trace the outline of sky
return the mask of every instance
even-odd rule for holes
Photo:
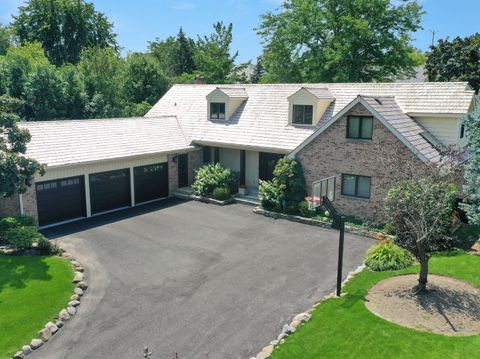
[[[198,35],[207,35],[212,32],[212,24],[217,21],[232,22],[234,39],[231,50],[239,51],[237,62],[255,61],[256,57],[262,53],[261,38],[254,32],[260,21],[260,14],[278,9],[283,0],[88,0],[95,4],[97,10],[104,12],[110,20],[114,22],[115,31],[118,35],[118,41],[125,51],[146,51],[149,42],[158,37],[162,39],[177,33],[181,25],[187,35],[196,39]],[[467,36],[480,31],[480,24],[477,19],[480,12],[480,0],[419,0],[426,13],[423,18],[423,30],[412,35],[415,39],[413,44],[421,50],[427,50],[432,41],[432,30],[437,38]],[[0,22],[5,24],[11,21],[11,14],[15,14],[18,7],[24,0],[0,0]],[[396,2],[401,0],[392,0]]]

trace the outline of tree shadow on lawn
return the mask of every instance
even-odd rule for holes
[[[9,256],[0,254],[0,294],[4,288],[11,287],[19,289],[27,287],[27,281],[35,280],[48,281],[52,280],[52,276],[48,272],[49,266],[45,261],[45,257],[37,256]]]

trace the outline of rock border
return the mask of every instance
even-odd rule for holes
[[[265,359],[270,357],[277,346],[281,345],[285,342],[285,338],[296,331],[298,327],[302,326],[307,322],[311,320],[312,314],[315,309],[324,301],[328,299],[334,298],[338,298],[335,291],[318,300],[308,311],[295,315],[291,321],[291,322],[284,325],[281,332],[278,336],[277,339],[273,340],[266,346],[255,356],[250,359]],[[361,272],[366,268],[365,264],[362,264],[353,271],[349,272],[346,278],[342,283],[342,288],[355,276]],[[342,293],[342,297],[348,294],[346,293]]]
[[[257,214],[276,219],[284,219],[295,222],[315,226],[325,228],[331,228],[331,223],[325,222],[318,219],[308,218],[295,215],[291,215],[270,211],[265,209],[261,207],[255,207],[253,211]],[[381,232],[375,231],[368,229],[362,229],[350,226],[347,224],[345,224],[345,232],[362,236],[378,240],[379,234],[382,238],[389,239],[393,238],[393,236],[387,235]]]
[[[77,308],[82,303],[80,301],[88,287],[88,285],[85,279],[84,268],[79,261],[67,252],[63,252],[63,254],[59,257],[68,259],[74,270],[75,275],[72,281],[76,286],[72,295],[66,307],[60,311],[58,315],[54,317],[52,321],[50,321],[37,333],[37,337],[31,340],[29,344],[23,346],[11,359],[23,359],[42,346],[58,332],[77,312]]]
[[[233,197],[223,201],[217,200],[213,198],[200,196],[195,195],[191,195],[190,198],[192,199],[200,202],[214,204],[222,206],[227,205],[228,205],[234,202],[234,201]]]

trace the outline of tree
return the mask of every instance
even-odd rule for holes
[[[139,104],[140,103],[146,102],[152,105],[157,102],[160,97],[165,93],[169,86],[169,82],[160,66],[154,57],[150,54],[134,53],[128,55],[126,62],[124,86],[125,95],[127,100],[128,101]]]
[[[264,65],[267,71],[266,80],[277,82],[356,82],[387,81],[401,76],[414,75],[414,61],[409,55],[412,51],[410,34],[419,29],[422,11],[416,0],[401,1],[397,6],[388,0],[288,0],[282,3],[280,12],[264,14],[257,33],[263,38],[264,48]]]
[[[17,193],[25,193],[27,184],[37,171],[43,173],[44,169],[38,162],[25,156],[27,143],[30,141],[30,135],[26,129],[22,129],[18,127],[19,116],[15,114],[19,102],[7,97],[0,97],[0,197],[9,197]]]
[[[59,69],[61,79],[63,84],[64,106],[64,112],[65,118],[74,119],[81,119],[86,117],[86,109],[87,97],[84,84],[81,78],[78,68],[72,65],[68,65]]]
[[[156,39],[155,41],[149,42],[149,51],[157,60],[167,76],[175,76],[175,65],[173,61],[174,55],[173,55],[177,46],[177,41],[175,37],[171,36],[164,40]]]
[[[214,26],[214,33],[203,38],[199,37],[197,42],[196,59],[198,66],[198,70],[204,77],[207,83],[223,83],[232,82],[232,76],[236,76],[235,65],[235,60],[238,56],[238,51],[231,56],[230,49],[233,38],[233,25],[230,23],[227,27],[221,22],[217,22]]]
[[[467,115],[464,120],[464,124],[466,131],[468,154],[469,157],[465,167],[465,183],[463,188],[465,197],[461,207],[467,214],[470,223],[480,225],[480,97],[478,96],[475,111]]]
[[[181,27],[176,39],[176,45],[173,50],[172,56],[173,68],[173,74],[178,77],[184,73],[193,73],[196,69],[194,58],[194,53],[195,45],[193,40],[186,37]]]
[[[265,74],[265,69],[262,62],[263,62],[262,58],[259,56],[258,58],[257,56],[257,61],[253,75],[251,77],[251,82],[255,84],[258,83],[260,83],[262,79]]]
[[[25,111],[27,119],[40,120],[48,120],[65,117],[65,99],[62,80],[58,75],[53,65],[46,65],[37,68],[27,81],[25,88]]]
[[[480,86],[480,33],[463,38],[458,37],[451,41],[448,38],[444,40],[440,39],[436,46],[431,46],[430,51],[427,56],[426,71],[429,81],[468,81],[471,87],[478,93]]]
[[[13,30],[21,44],[37,41],[41,43],[50,61],[58,67],[66,63],[75,64],[79,62],[83,50],[90,47],[97,47],[101,48],[110,47],[117,49],[116,34],[113,33],[113,24],[109,22],[104,14],[95,10],[94,5],[83,0],[30,0],[24,5],[19,7],[19,14],[13,17]]]
[[[86,110],[88,116],[95,118],[111,117],[122,116],[125,103],[122,86],[124,67],[124,63],[113,49],[109,48],[99,49],[101,48],[93,48],[85,50],[82,54],[82,59],[79,64],[79,68],[83,78],[88,99]]]
[[[456,187],[442,171],[436,171],[434,176],[414,177],[400,181],[390,189],[385,200],[385,210],[388,221],[395,225],[397,235],[396,240],[397,244],[411,252],[418,260],[421,266],[418,284],[415,289],[417,293],[425,293],[428,280],[428,262],[432,253],[441,249],[447,239],[448,231],[451,221],[451,215],[453,210],[457,192]]]
[[[0,56],[5,55],[7,52],[8,48],[12,46],[11,36],[9,28],[4,26],[0,23]]]

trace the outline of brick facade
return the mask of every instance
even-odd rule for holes
[[[33,217],[38,224],[38,218],[37,201],[35,189],[35,185],[33,183],[32,186],[27,188],[26,192],[22,195],[23,203],[24,215]],[[15,216],[21,215],[20,200],[19,195],[15,193],[12,197],[0,199],[0,217]]]
[[[20,203],[18,194],[16,194],[12,196],[7,198],[0,198],[0,217],[5,217],[16,216],[20,214]]]
[[[347,115],[363,115],[372,116],[368,110],[359,104],[338,120],[306,146],[295,157],[302,163],[309,192],[311,191],[312,182],[332,176],[336,177],[335,199],[334,205],[341,213],[370,219],[377,222],[381,222],[383,218],[383,209],[384,199],[388,191],[398,178],[397,174],[402,172],[402,168],[395,168],[395,176],[390,166],[396,162],[400,167],[404,163],[422,168],[423,162],[378,120],[374,117],[373,126],[373,135],[371,140],[346,139]],[[371,194],[370,199],[363,199],[341,195],[341,180],[342,174],[358,175],[371,177]]]
[[[203,165],[203,149],[199,149],[188,153],[188,165],[189,175],[188,173],[189,181],[189,185],[193,184],[195,180],[195,171]]]
[[[176,157],[176,155],[168,155],[168,166],[169,186],[169,194],[171,194],[177,190],[178,188],[178,165],[177,161],[174,161],[174,157]]]
[[[30,216],[34,218],[37,224],[38,224],[38,214],[37,199],[36,195],[35,184],[31,184],[33,185],[31,187],[27,187],[27,191],[23,194],[23,204],[24,214],[28,216]]]

